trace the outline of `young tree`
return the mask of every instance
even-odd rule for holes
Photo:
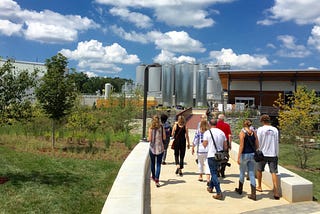
[[[0,68],[0,124],[11,123],[15,121],[27,120],[31,118],[32,114],[31,99],[33,95],[33,91],[32,89],[35,85],[35,78],[36,80],[38,70],[30,71],[25,70],[16,72],[10,60],[7,60]]]
[[[55,146],[55,128],[57,123],[63,118],[70,113],[71,110],[74,105],[75,100],[77,96],[76,89],[75,85],[73,80],[68,73],[67,68],[68,61],[66,57],[59,53],[50,59],[46,60],[47,73],[43,77],[39,85],[36,90],[36,96],[42,108],[52,121],[52,148],[56,147]]]
[[[303,86],[298,86],[296,91],[290,99],[289,97],[289,102],[285,103],[284,99],[283,99],[280,94],[278,99],[274,105],[279,108],[279,114],[278,118],[279,122],[279,127],[281,131],[281,142],[286,143],[291,143],[295,145],[294,150],[295,154],[299,161],[300,168],[306,168],[308,159],[312,153],[311,149],[308,145],[310,142],[310,138],[314,137],[313,133],[315,125],[319,122],[320,98],[316,96],[315,90],[309,90]]]

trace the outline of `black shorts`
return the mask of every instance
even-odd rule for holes
[[[269,167],[270,173],[278,173],[278,157],[264,157],[264,160],[261,161],[257,163],[256,167],[258,168],[255,168],[259,171],[264,171],[266,163],[267,165],[267,162]]]

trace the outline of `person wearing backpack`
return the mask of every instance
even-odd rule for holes
[[[166,164],[165,160],[166,160],[168,146],[170,141],[171,131],[172,133],[172,128],[170,122],[168,121],[168,117],[167,115],[163,113],[160,117],[161,121],[162,124],[166,135],[166,139],[163,141],[164,147],[164,152],[162,158],[162,164],[164,165]]]

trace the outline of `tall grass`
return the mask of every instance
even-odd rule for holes
[[[121,165],[121,162],[98,160],[83,160],[75,158],[62,158],[40,155],[24,152],[18,152],[0,145],[0,176],[9,178],[9,181],[1,185],[0,192],[0,207],[1,213],[64,213],[68,214],[77,213],[100,213],[109,191]]]

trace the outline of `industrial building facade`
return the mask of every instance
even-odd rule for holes
[[[234,70],[224,71],[220,70],[219,73],[223,89],[227,96],[228,103],[234,104],[240,102],[244,102],[248,106],[253,106],[257,107],[262,106],[272,106],[275,100],[279,97],[279,92],[283,98],[292,95],[299,85],[315,90],[319,97],[320,94],[320,70],[258,70],[254,71],[238,70]]]
[[[274,102],[278,98],[280,93],[285,98],[293,94],[299,85],[303,85],[309,89],[314,89],[320,96],[320,70],[232,70],[228,69],[224,66],[182,63],[173,65],[166,64],[161,66],[153,67],[149,69],[149,79],[148,83],[149,87],[148,96],[155,96],[165,106],[181,105],[185,107],[201,107],[206,106],[208,102],[221,104],[226,108],[227,104],[236,104],[232,106],[240,105],[253,108],[272,107]],[[136,71],[136,82],[143,85],[144,72],[147,65],[139,65]]]

